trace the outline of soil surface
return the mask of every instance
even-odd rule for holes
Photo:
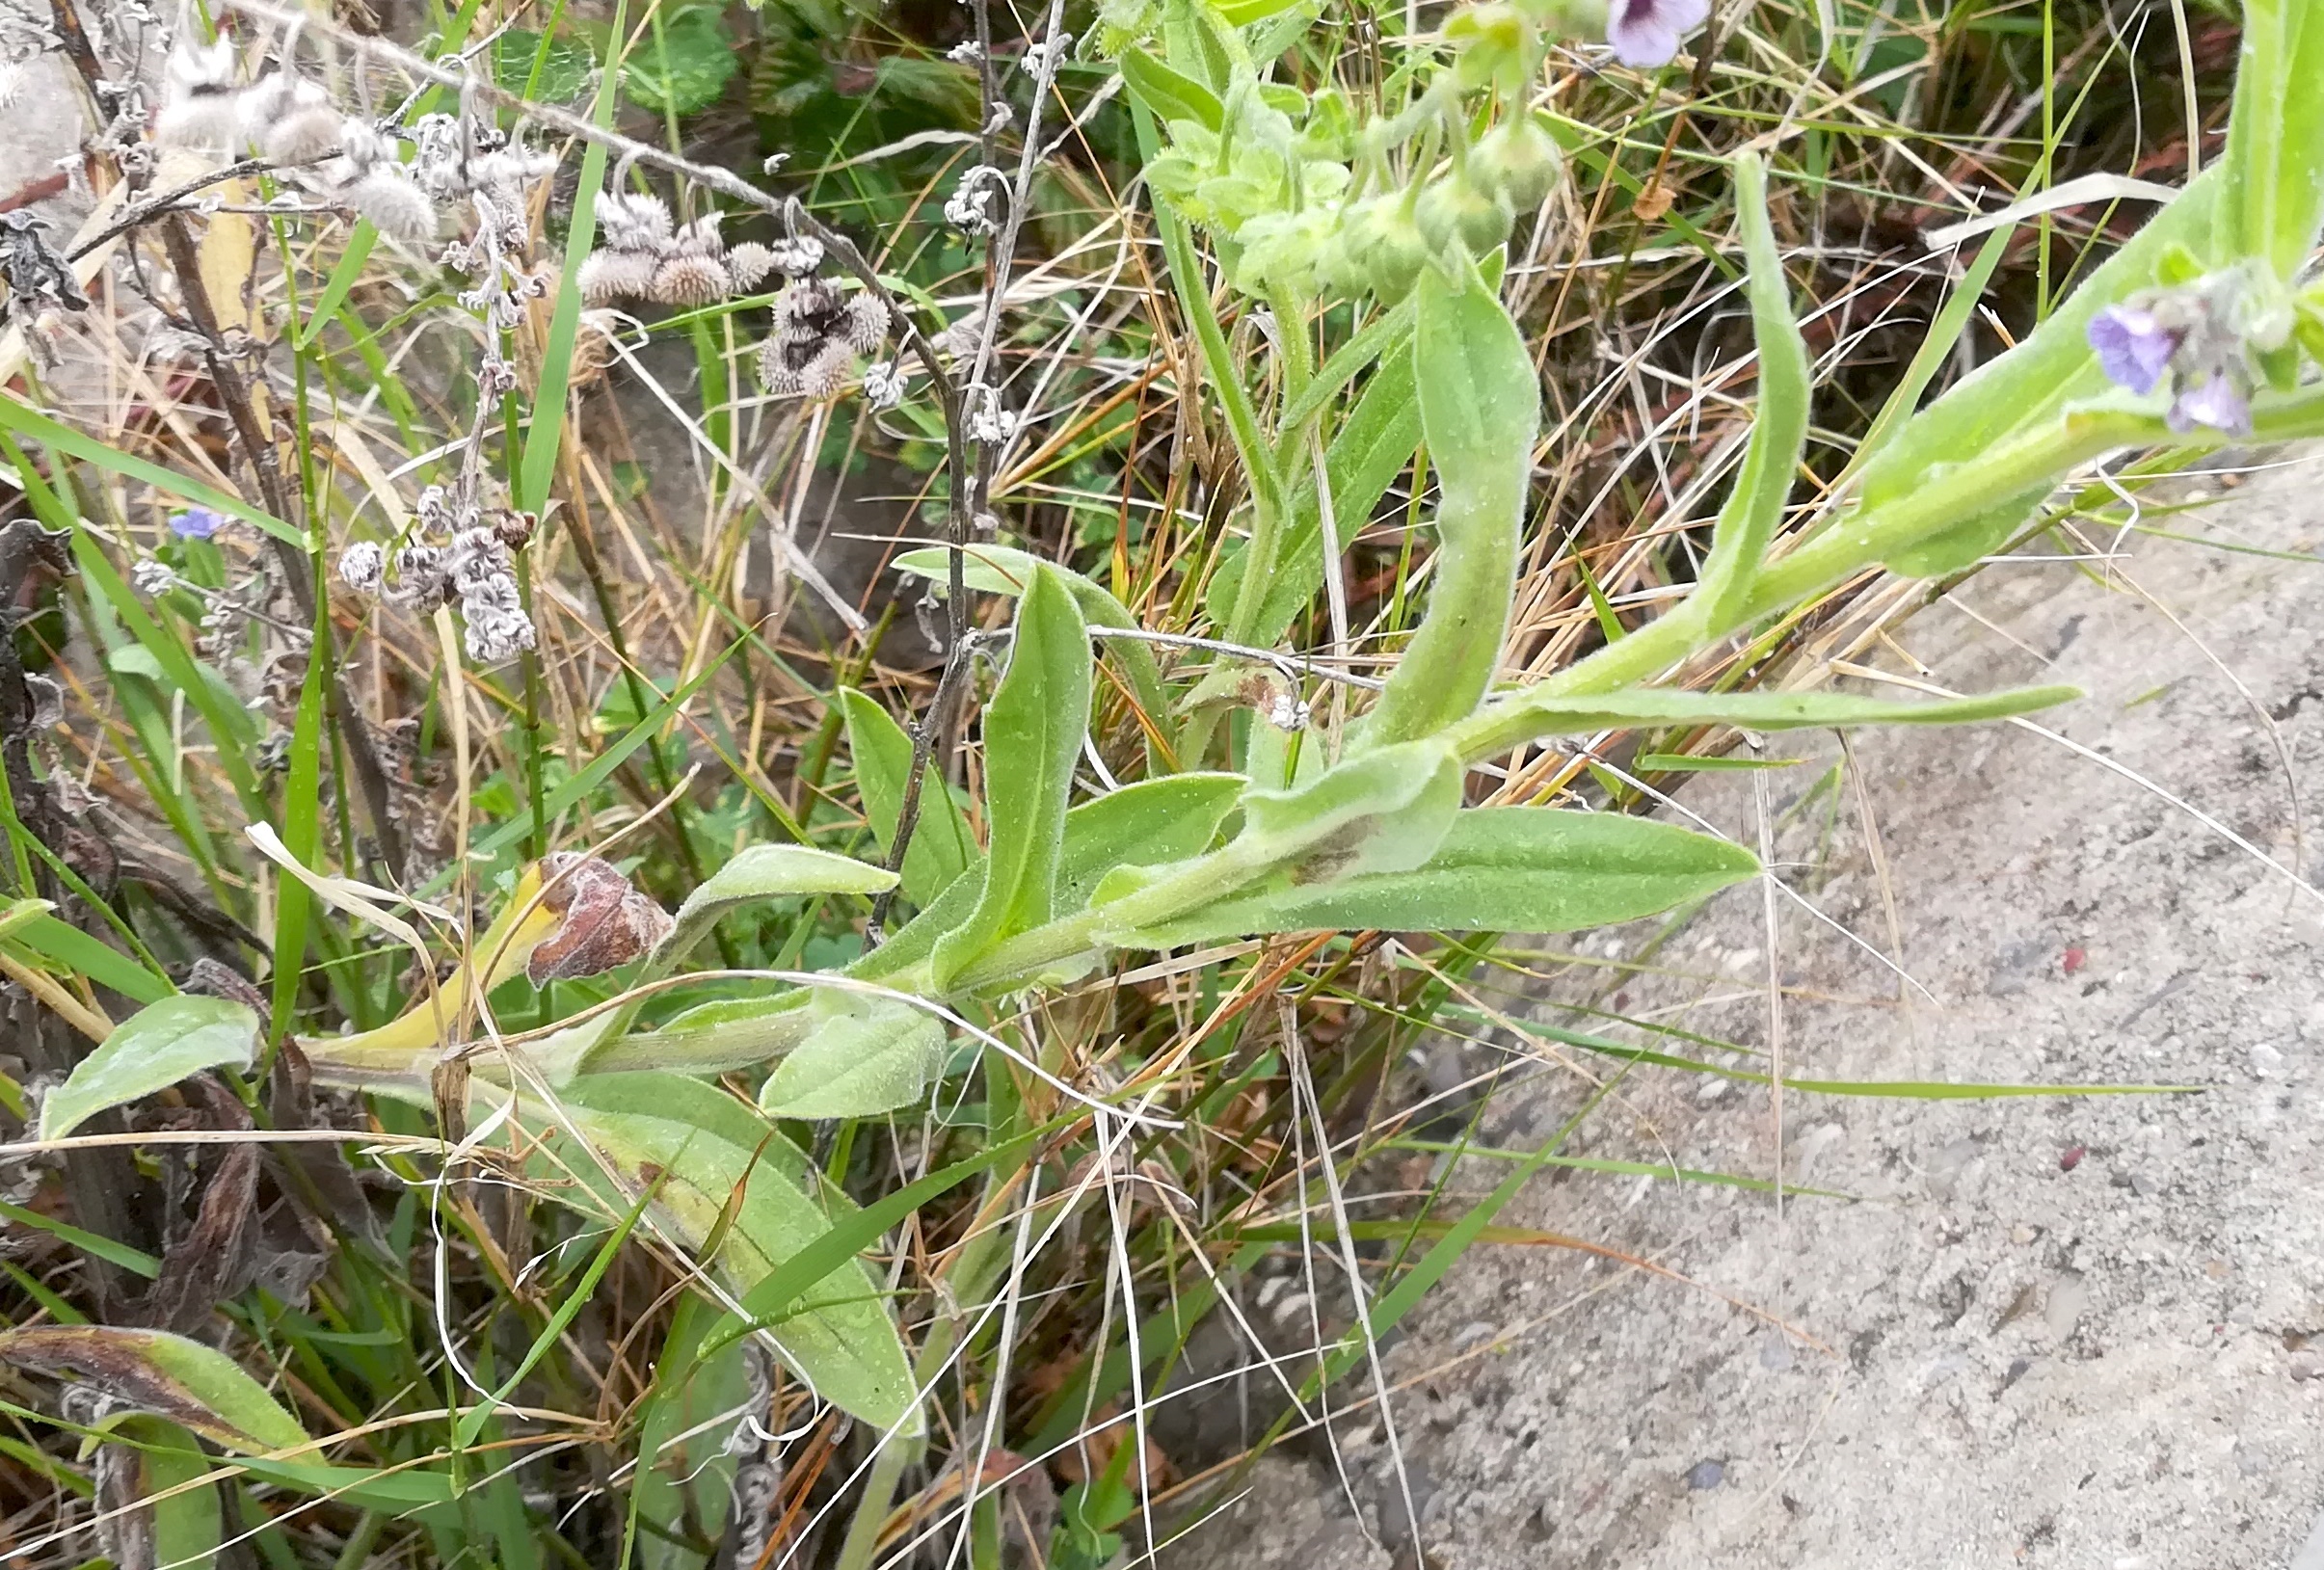
[[[1783,983],[1777,1035],[1785,1075],[1812,1080],[2200,1085],[2201,1093],[1932,1102],[1788,1091],[1777,1109],[1764,1086],[1655,1068],[1623,1077],[1564,1152],[1768,1178],[1780,1130],[1785,1180],[1855,1199],[1770,1193],[1581,1171],[1537,1180],[1499,1220],[1613,1246],[1670,1275],[1565,1248],[1510,1244],[1472,1250],[1385,1354],[1395,1434],[1427,1563],[1470,1567],[2032,1566],[2324,1569],[2324,901],[2261,863],[2324,862],[2324,564],[2133,535],[2116,571],[2048,558],[1999,562],[1902,626],[1885,665],[1962,691],[2067,680],[2090,696],[2042,720],[2094,757],[2017,726],[1857,733],[1852,766],[1829,734],[1788,741],[1795,768],[1699,776],[1683,806],[1753,847],[1766,825],[1786,892],[1732,889],[1653,946],[1653,922],[1587,937],[1549,993],[1764,1054],[1771,1045],[1770,953]],[[1330,1435],[1268,1459],[1243,1501],[1168,1551],[1175,1563],[1332,1569],[1415,1563],[1403,1487],[1367,1386],[1345,1392]],[[2324,546],[2324,470],[2314,457],[2244,479],[2204,477],[2187,494],[2218,504],[2150,519],[2171,533],[2311,557]],[[1530,1087],[1495,1096],[1479,1131],[1494,1147],[1528,1150],[1552,1137],[1618,1064],[1508,1031],[1460,1066],[1532,1057]],[[1765,1060],[1536,1002],[1533,1019],[1748,1069]],[[1473,1158],[1453,1175],[1457,1192],[1483,1194],[1508,1167]],[[1318,1292],[1345,1294],[1344,1277],[1317,1265]]]

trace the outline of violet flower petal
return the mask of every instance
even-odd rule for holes
[[[2180,345],[2182,333],[2163,326],[2151,312],[2132,306],[2109,306],[2091,318],[2085,335],[2108,379],[2139,395],[2151,392],[2161,380]]]
[[[210,539],[226,520],[221,514],[203,507],[194,507],[171,516],[169,525],[174,535],[185,539]]]
[[[1666,66],[1677,53],[1680,41],[1708,19],[1710,0],[1614,0],[1609,13],[1607,37],[1618,63],[1637,68]]]
[[[2228,377],[2215,375],[2199,386],[2180,392],[2167,412],[2167,422],[2173,430],[2183,434],[2206,426],[2233,436],[2248,436],[2252,428],[2250,404]]]

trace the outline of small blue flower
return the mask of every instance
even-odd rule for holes
[[[1642,68],[1667,65],[1675,55],[1682,40],[1705,22],[1709,14],[1709,0],[1612,0],[1606,35],[1617,61],[1626,66]]]
[[[171,516],[169,522],[172,531],[177,538],[207,540],[228,519],[213,510],[198,506]]]
[[[2085,334],[2108,379],[2137,394],[2148,394],[2158,385],[2182,342],[2184,333],[2165,326],[2153,311],[2120,305],[2107,306],[2091,319]]]
[[[2181,391],[2167,412],[2167,422],[2174,431],[2183,434],[2206,426],[2233,436],[2249,436],[2252,430],[2250,403],[2229,377],[2215,374],[2198,386]]]

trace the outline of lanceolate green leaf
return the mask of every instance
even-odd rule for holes
[[[2285,5],[2284,92],[2278,107],[2282,122],[2271,229],[2265,240],[2266,257],[2281,279],[2295,278],[2315,249],[2324,218],[2324,93],[2315,90],[2324,79],[2324,13],[2311,0],[2293,0]]]
[[[1539,409],[1538,383],[1522,335],[1482,276],[1466,264],[1457,282],[1428,267],[1419,283],[1413,363],[1422,427],[1438,479],[1437,542],[1427,613],[1363,728],[1369,745],[1392,744],[1431,734],[1471,713],[1493,680],[1508,623]]]
[[[1279,886],[1241,894],[1163,927],[1118,940],[1140,946],[1177,946],[1236,937],[1308,930],[1486,931],[1562,932],[1653,915],[1755,874],[1759,864],[1742,847],[1670,825],[1617,814],[1515,808],[1462,811],[1431,859],[1411,871],[1364,875],[1331,883]]]
[[[715,1086],[674,1074],[590,1074],[562,1088],[555,1111],[526,1100],[519,1112],[556,1154],[563,1172],[598,1193],[607,1214],[618,1216],[658,1177],[653,1211],[696,1248],[718,1233],[717,1267],[737,1292],[745,1292],[794,1254],[855,1211],[851,1203],[825,1184],[805,1156],[747,1107]],[[797,1311],[770,1333],[787,1363],[825,1398],[868,1424],[918,1427],[915,1397],[904,1350],[882,1292],[859,1260],[840,1261],[798,1299]],[[610,1183],[590,1151],[576,1149],[560,1125],[580,1135],[616,1173]]]
[[[741,906],[786,896],[808,894],[875,894],[896,884],[896,875],[877,866],[828,851],[797,844],[762,844],[743,848],[695,889],[682,903],[663,950],[673,956],[682,955],[725,914]]]
[[[2049,707],[2083,696],[2077,688],[2049,685],[1950,700],[1896,701],[1834,692],[1753,692],[1713,693],[1670,689],[1636,689],[1590,695],[1522,694],[1494,704],[1458,729],[1451,740],[1464,758],[1483,758],[1533,737],[1655,726],[1728,725],[1747,730],[1769,731],[1883,724],[1951,724],[2003,718]]]
[[[238,1454],[295,1450],[309,1443],[304,1428],[263,1388],[226,1354],[200,1343],[163,1331],[96,1325],[48,1326],[0,1331],[0,1361],[52,1376],[75,1378],[90,1383],[130,1409],[165,1418]]]
[[[1782,514],[1806,436],[1811,386],[1808,356],[1791,309],[1789,291],[1768,216],[1764,165],[1754,152],[1735,158],[1736,204],[1750,267],[1749,285],[1758,359],[1759,397],[1744,459],[1715,527],[1712,547],[1696,590],[1708,633],[1730,630],[1741,621],[1752,579]]]
[[[1063,581],[1088,626],[1135,629],[1140,625],[1116,597],[1086,575],[1014,548],[997,545],[976,545],[964,550],[964,584],[972,589],[1014,598],[1024,593],[1038,567],[1047,566]],[[1101,639],[1105,655],[1127,683],[1148,736],[1150,759],[1161,757],[1153,743],[1157,736],[1173,751],[1177,734],[1174,715],[1152,646],[1136,639]],[[895,569],[948,587],[949,548],[932,546],[904,553],[894,562]]]
[[[1201,853],[1242,793],[1244,783],[1237,774],[1200,773],[1139,782],[1068,810],[1058,867],[1056,916],[1084,908],[1103,876],[1119,866],[1176,862]],[[848,968],[846,974],[863,980],[891,976],[927,957],[940,938],[962,922],[976,904],[984,873],[980,864],[888,942]]]
[[[1216,133],[1224,124],[1224,109],[1219,97],[1209,88],[1166,65],[1143,49],[1134,45],[1123,50],[1119,63],[1124,82],[1135,98],[1158,120],[1165,123],[1178,120],[1192,120]]]
[[[841,698],[859,793],[870,829],[885,852],[894,843],[914,751],[911,739],[882,706],[859,690],[841,689]],[[922,908],[939,896],[976,856],[976,848],[961,808],[942,781],[929,777],[923,784],[914,835],[901,865],[903,892]]]
[[[240,1003],[206,996],[180,994],[161,998],[120,1024],[77,1065],[64,1084],[52,1091],[42,1104],[40,1137],[60,1139],[95,1113],[144,1098],[204,1070],[225,1065],[247,1069],[254,1060],[261,1023],[254,1011]]]
[[[589,1072],[663,1071],[694,1075],[719,1074],[777,1058],[795,1048],[814,1029],[813,990],[803,989],[769,996],[716,999],[690,1008],[659,1026],[607,1042],[601,1034],[577,1039],[568,1045],[566,1054],[553,1060],[562,1073],[550,1076],[553,1083],[571,1076],[573,1063],[585,1062]],[[562,1032],[548,1045],[553,1048],[563,1036]],[[551,1056],[546,1047],[539,1055]]]
[[[1296,865],[1308,880],[1360,870],[1399,870],[1421,865],[1434,850],[1459,802],[1461,771],[1449,750],[1437,741],[1412,741],[1347,759],[1306,785],[1284,791],[1250,790],[1243,798],[1244,828],[1234,843],[1253,861],[1288,867]]]
[[[890,999],[842,998],[838,1005],[823,1018],[814,1032],[781,1063],[761,1092],[760,1106],[768,1116],[806,1119],[868,1117],[918,1104],[946,1058],[947,1043],[942,1022],[925,1010]]]
[[[931,956],[931,973],[938,989],[986,948],[1048,920],[1054,912],[1057,866],[1072,776],[1086,733],[1090,704],[1091,660],[1085,625],[1061,578],[1043,566],[1021,600],[1008,670],[985,713],[983,732],[990,838],[985,879],[975,909],[962,924],[940,939]]]
[[[1057,915],[1083,909],[1102,876],[1117,866],[1179,861],[1208,850],[1219,827],[1243,794],[1246,784],[1240,775],[1199,772],[1135,783],[1070,810],[1059,869]]]

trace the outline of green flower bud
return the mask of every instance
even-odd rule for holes
[[[1241,248],[1231,271],[1232,282],[1244,293],[1257,294],[1280,290],[1301,300],[1316,297],[1340,233],[1340,217],[1335,211],[1312,208],[1296,213],[1269,213],[1255,216],[1242,226],[1237,237]]]
[[[1455,70],[1456,83],[1464,93],[1497,83],[1520,91],[1532,71],[1536,46],[1533,28],[1513,5],[1495,3],[1468,7],[1448,19],[1442,35],[1456,52]]]
[[[1500,193],[1516,210],[1536,208],[1554,187],[1563,173],[1562,149],[1538,115],[1525,114],[1493,128],[1473,148],[1468,161],[1468,176],[1484,190]]]
[[[1443,253],[1458,250],[1474,256],[1486,254],[1507,240],[1513,225],[1513,209],[1500,192],[1483,190],[1468,179],[1456,175],[1436,180],[1423,191],[1415,214],[1419,231],[1431,253]]]
[[[1429,252],[1402,193],[1372,198],[1348,210],[1343,217],[1340,249],[1333,274],[1338,285],[1351,293],[1368,286],[1377,298],[1393,304],[1409,292],[1427,262]]]

